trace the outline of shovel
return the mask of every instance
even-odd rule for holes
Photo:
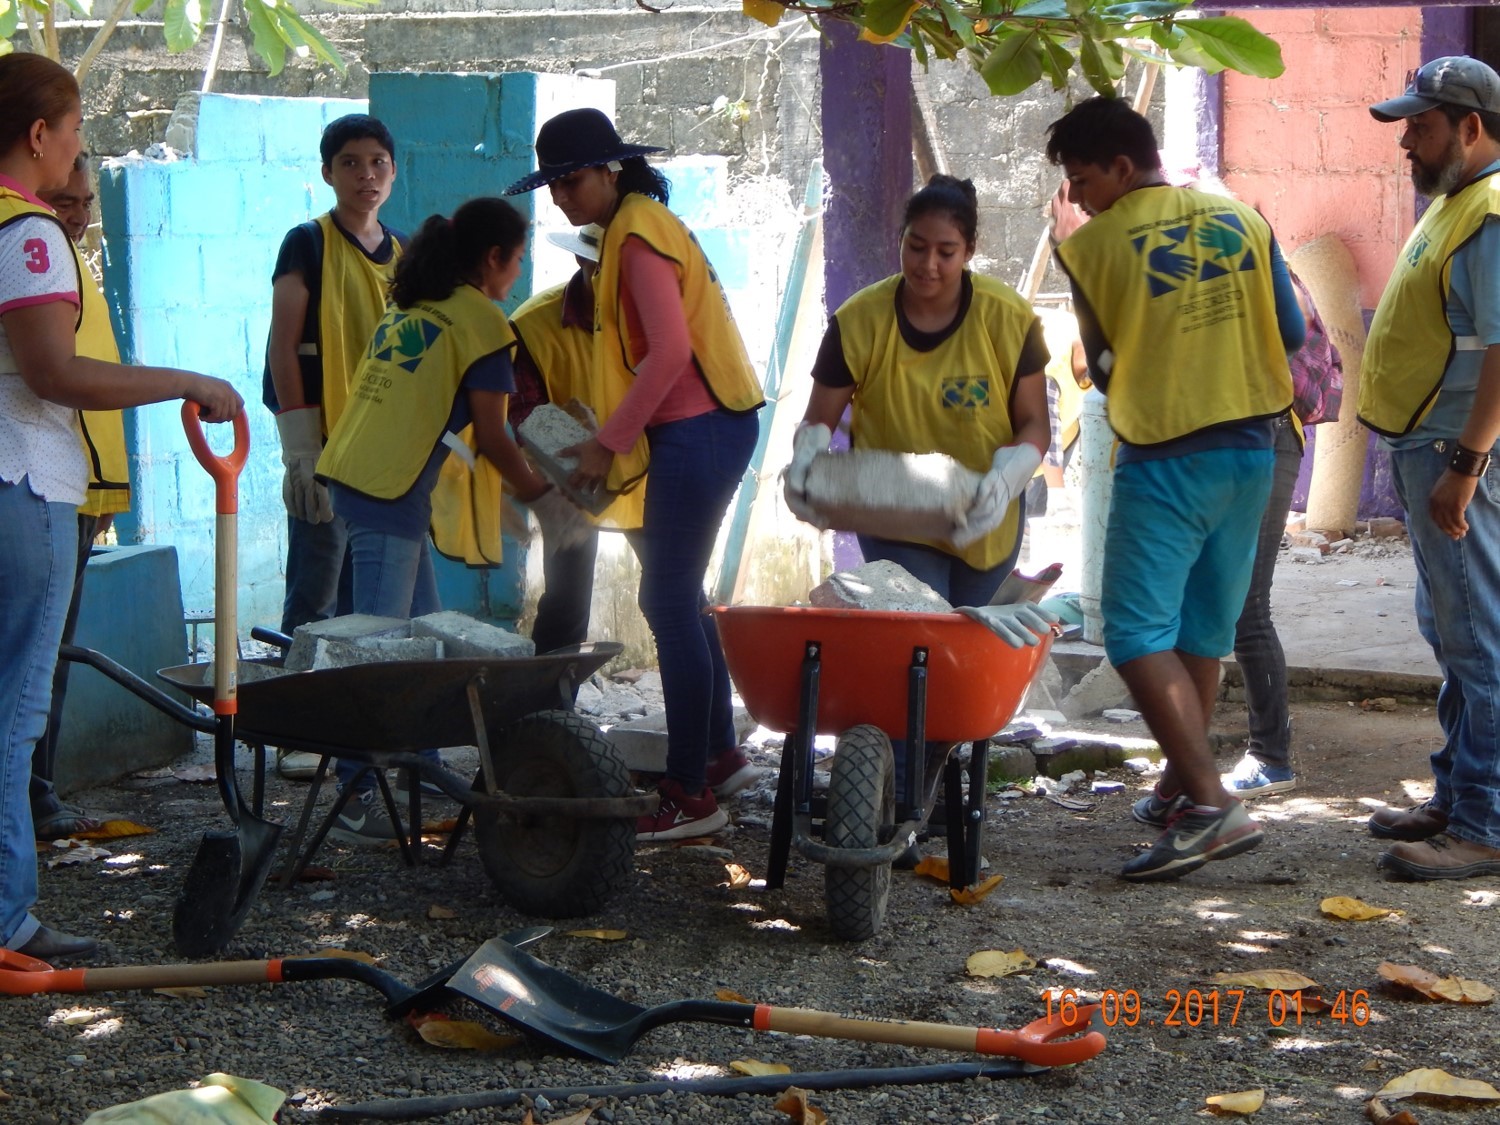
[[[485,943],[448,983],[449,987],[483,1005],[526,1032],[569,1053],[609,1063],[619,1063],[639,1037],[654,1027],[673,1022],[702,1022],[831,1038],[931,1047],[1013,1057],[1045,1067],[1083,1062],[1099,1054],[1107,1044],[1103,1033],[1088,1028],[1099,1005],[1080,1006],[1068,1016],[1038,1020],[1017,1031],[916,1022],[843,1017],[821,1011],[722,1001],[680,1000],[645,1009],[582,982],[524,952],[493,939]]]
[[[215,767],[220,796],[235,827],[205,832],[176,904],[172,934],[178,951],[187,957],[204,957],[220,951],[240,928],[269,873],[283,825],[265,820],[246,805],[236,780],[234,755],[237,702],[237,516],[238,478],[249,452],[248,422],[243,411],[233,420],[234,448],[227,458],[212,453],[204,436],[197,403],[184,402],[182,414],[188,442],[196,458],[214,480],[217,516],[215,538],[215,613],[216,639],[214,663]]]

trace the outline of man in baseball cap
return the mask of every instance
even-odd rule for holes
[[[1401,878],[1428,880],[1500,875],[1500,749],[1493,734],[1500,724],[1500,617],[1493,611],[1500,594],[1500,483],[1489,463],[1500,433],[1500,76],[1488,65],[1469,56],[1449,56],[1430,61],[1409,76],[1405,94],[1370,107],[1377,120],[1403,123],[1399,146],[1406,152],[1415,189],[1433,200],[1398,256],[1370,329],[1359,384],[1359,418],[1383,437],[1417,562],[1419,626],[1445,676],[1438,713],[1444,744],[1431,758],[1435,795],[1414,809],[1380,808],[1368,819],[1371,835],[1394,842],[1379,858],[1377,866]]]

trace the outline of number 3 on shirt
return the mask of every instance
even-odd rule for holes
[[[22,249],[26,257],[26,265],[29,271],[38,274],[46,273],[50,268],[50,263],[46,241],[39,239],[28,239],[23,244]]]

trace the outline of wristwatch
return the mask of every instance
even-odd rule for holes
[[[1491,456],[1488,451],[1481,452],[1468,449],[1455,442],[1454,452],[1449,464],[1450,469],[1460,475],[1477,478],[1483,476],[1489,467]]]

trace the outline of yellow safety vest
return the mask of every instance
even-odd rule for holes
[[[512,317],[512,327],[541,374],[550,401],[560,406],[575,398],[584,401],[583,394],[592,369],[593,334],[577,327],[563,326],[562,317],[567,283],[537,293],[521,305]],[[597,525],[611,529],[630,530],[642,527],[645,491],[643,483],[621,494],[597,517],[585,511],[584,516]]]
[[[1374,314],[1360,371],[1358,418],[1365,426],[1388,437],[1411,432],[1432,408],[1457,345],[1446,315],[1453,257],[1478,232],[1488,215],[1500,214],[1500,175],[1492,174],[1470,183],[1453,195],[1435,200],[1418,222],[1402,250]]]
[[[125,445],[122,410],[78,411],[79,428],[89,475],[85,501],[77,507],[80,514],[96,516],[128,511],[130,499],[128,461]],[[107,303],[77,249],[72,246],[79,279],[80,311],[76,321],[75,355],[118,364],[119,356],[110,321]],[[56,214],[49,208],[40,206],[10,189],[0,186],[0,224],[24,214],[36,214],[57,222]]]
[[[384,264],[374,262],[346,237],[334,223],[331,212],[315,219],[322,230],[322,259],[319,304],[318,345],[322,374],[321,406],[325,434],[331,434],[346,407],[356,369],[363,358],[371,338],[386,309],[389,285],[401,254],[401,246],[393,237],[391,258]]]
[[[501,309],[470,285],[460,285],[448,299],[417,303],[407,309],[391,307],[376,328],[357,371],[347,406],[318,461],[317,475],[379,500],[404,497],[417,481],[448,420],[464,374],[479,359],[514,346],[515,338]],[[442,552],[477,565],[496,565],[501,561],[499,471],[476,451],[471,426],[448,443],[461,441],[472,454],[472,464],[457,450],[448,457],[433,498],[434,541]],[[451,495],[453,487],[470,489],[469,494]]]
[[[602,425],[609,420],[633,384],[635,366],[645,355],[644,341],[630,340],[621,284],[620,261],[625,238],[634,235],[675,265],[694,358],[712,395],[723,408],[740,414],[760,408],[765,399],[718,278],[691,232],[676,215],[652,198],[633,192],[625,196],[605,232],[595,284],[595,349],[586,393],[577,396],[593,408]],[[617,493],[636,486],[646,473],[649,453],[644,434],[630,451],[615,456],[606,486]]]
[[[1277,322],[1271,264],[1272,233],[1254,209],[1219,195],[1165,186],[1149,186],[1131,191],[1076,231],[1058,247],[1059,259],[1094,311],[1115,356],[1106,392],[1109,420],[1120,439],[1136,445],[1153,446],[1223,424],[1274,417],[1288,411],[1293,398],[1291,378]]]
[[[836,311],[845,362],[856,383],[852,406],[852,442],[856,447],[918,453],[943,452],[977,473],[988,472],[995,449],[1015,441],[1009,406],[1017,364],[1036,314],[1012,288],[993,278],[971,275],[974,295],[960,328],[930,352],[915,352],[902,338],[896,314],[896,295],[901,278],[898,274],[858,292]],[[960,550],[945,542],[917,540],[955,555],[974,568],[988,571],[1008,558],[1020,534],[1019,503],[1012,504],[1003,523],[993,532]]]

